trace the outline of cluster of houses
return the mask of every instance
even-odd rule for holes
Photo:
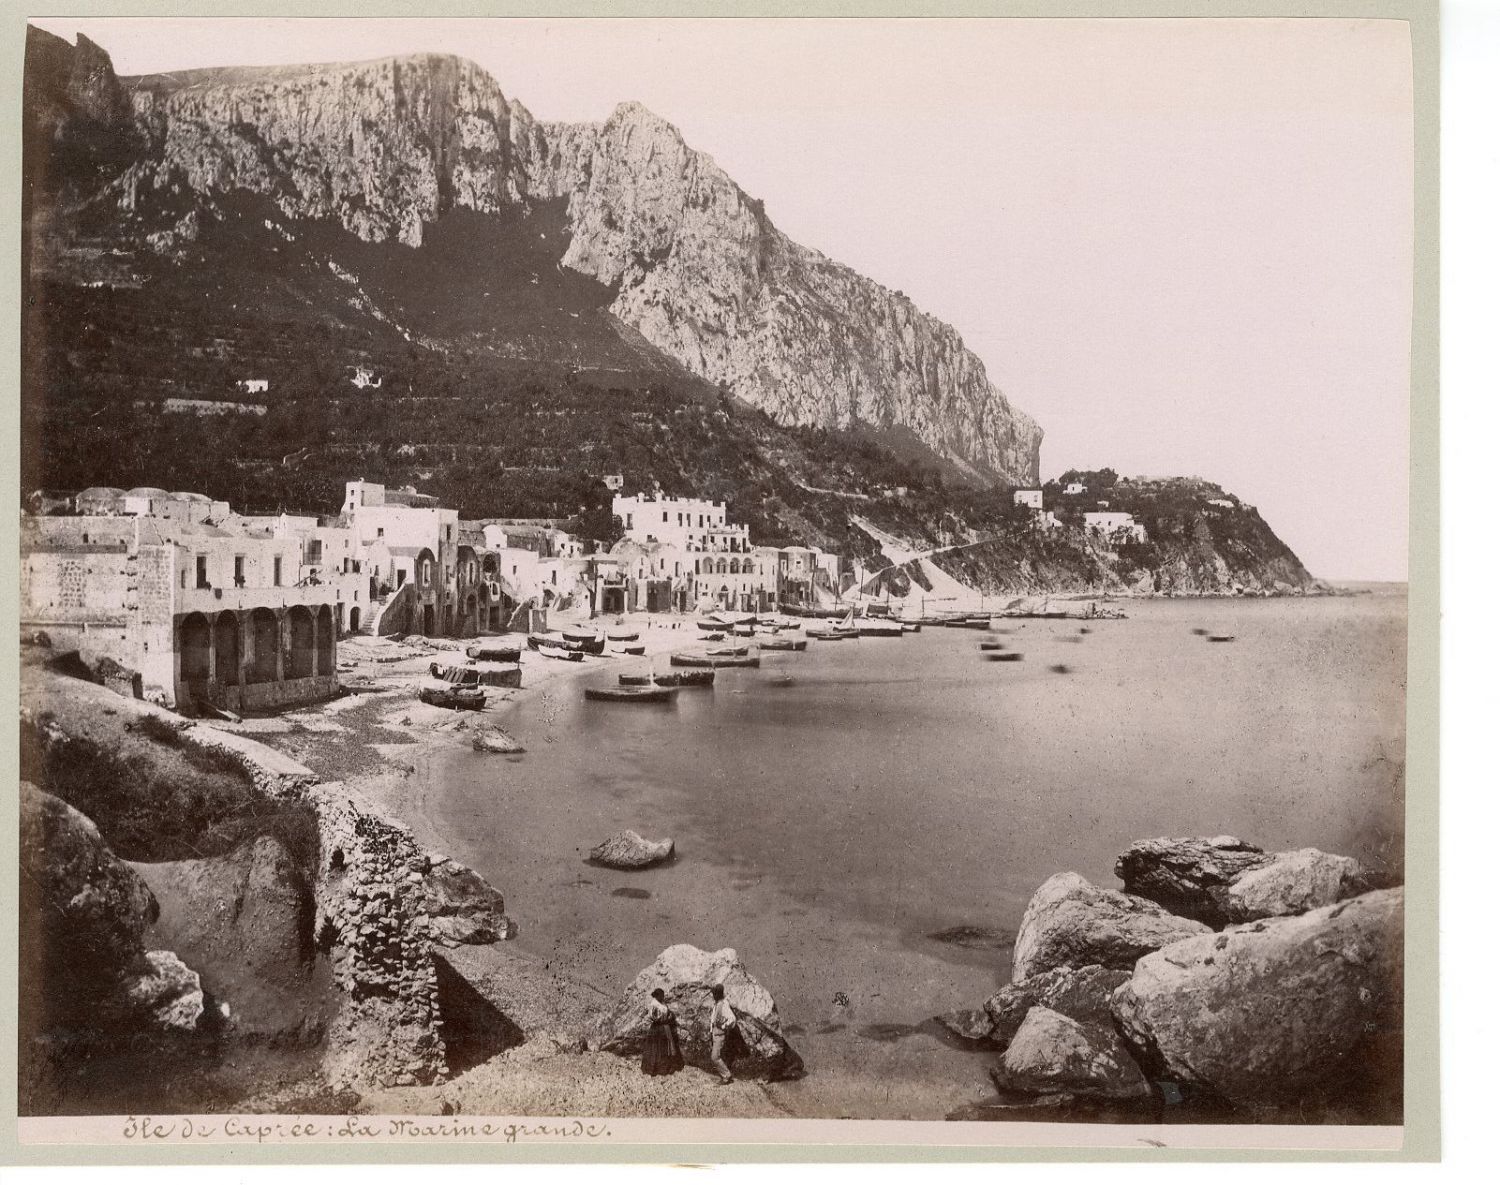
[[[1094,509],[1082,511],[1084,531],[1111,544],[1132,542],[1145,543],[1148,538],[1144,525],[1136,521],[1132,513],[1109,509],[1108,500],[1096,500]],[[1045,530],[1059,530],[1063,525],[1055,510],[1044,506],[1044,490],[1036,489],[1016,489],[1013,494],[1014,505],[1024,506],[1031,511],[1038,526]],[[1071,499],[1087,497],[1089,491],[1082,483],[1071,482],[1062,489],[1063,495]]]
[[[707,606],[752,611],[821,600],[840,590],[840,557],[811,548],[753,547],[747,527],[728,522],[723,502],[615,493],[614,510],[625,531],[612,548],[572,536],[553,520],[464,519],[429,495],[356,479],[346,484],[343,504],[335,515],[245,515],[201,494],[149,489],[92,488],[73,495],[35,494],[21,525],[21,626],[60,648],[115,660],[169,705],[206,704],[232,711],[266,709],[315,700],[337,692],[337,641],[350,633],[464,637],[545,627],[548,609],[612,615],[632,611],[685,612]]]

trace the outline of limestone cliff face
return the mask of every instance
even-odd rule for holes
[[[953,328],[921,312],[907,299],[788,239],[710,158],[688,147],[674,127],[634,103],[622,105],[602,125],[539,123],[483,70],[459,58],[426,55],[342,65],[197,71],[127,80],[135,117],[149,147],[117,184],[121,206],[134,210],[145,194],[190,191],[207,197],[242,189],[271,197],[289,218],[333,220],[364,240],[421,246],[425,227],[453,206],[493,213],[506,205],[565,198],[572,236],[563,263],[613,289],[610,312],[668,356],[785,422],[907,428],[941,454],[984,475],[1035,482],[1041,431],[1029,417],[1011,406]]]

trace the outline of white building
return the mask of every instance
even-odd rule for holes
[[[1145,528],[1135,521],[1131,513],[1116,511],[1095,511],[1084,513],[1085,528],[1089,533],[1099,535],[1112,540],[1126,540],[1144,543],[1147,539]]]
[[[697,499],[638,494],[633,496],[617,495],[613,500],[613,513],[622,522],[625,537],[641,544],[659,542],[687,551],[721,551],[748,552],[750,547],[748,526],[728,523],[725,503]]]
[[[1034,511],[1041,511],[1043,507],[1043,491],[1039,489],[1018,489],[1013,492],[1013,505],[1025,506]]]

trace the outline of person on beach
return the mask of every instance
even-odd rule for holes
[[[649,1003],[650,1026],[643,1049],[641,1069],[647,1076],[663,1076],[673,1074],[682,1068],[684,1063],[676,1027],[676,1016],[666,1004],[663,989],[657,988],[652,991]]]
[[[733,1082],[733,1076],[724,1058],[724,1047],[729,1034],[737,1028],[737,1016],[726,1000],[723,985],[715,985],[710,989],[714,1004],[710,1020],[711,1047],[710,1052],[710,1065],[719,1074],[720,1085],[727,1085]]]

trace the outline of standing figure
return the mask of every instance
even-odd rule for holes
[[[664,1076],[677,1072],[684,1064],[677,1032],[675,1015],[665,1002],[663,989],[657,988],[652,991],[649,1006],[651,1024],[644,1044],[642,1058],[642,1073],[652,1076]]]
[[[737,1028],[737,1016],[726,1000],[723,985],[714,985],[711,990],[714,1005],[710,1020],[711,1045],[710,1064],[720,1077],[720,1085],[727,1085],[733,1082],[733,1076],[724,1058],[724,1048],[729,1033]]]

